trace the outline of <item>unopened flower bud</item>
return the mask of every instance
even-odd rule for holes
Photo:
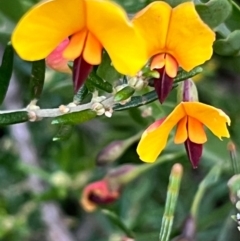
[[[229,179],[228,183],[227,183],[229,188],[230,194],[230,199],[233,204],[237,204],[236,203],[240,198],[238,195],[239,195],[240,185],[240,176],[239,174],[237,175],[231,176],[233,177]]]
[[[136,165],[128,164],[126,164],[110,170],[105,177],[105,178],[113,189],[122,189],[123,186],[127,183],[132,180],[131,176],[133,172],[136,168]]]
[[[64,188],[68,188],[71,184],[71,178],[67,175],[68,174],[62,171],[58,171],[54,173],[53,173],[51,177],[50,182],[56,187]]]
[[[240,167],[239,162],[237,156],[236,148],[235,144],[231,141],[230,141],[227,146],[228,151],[229,151],[231,163],[232,163],[233,172],[236,174],[240,174]]]
[[[103,180],[98,181],[90,184],[84,188],[80,202],[85,211],[90,212],[95,211],[99,204],[100,205],[108,204],[112,203],[117,200],[120,194],[118,189],[111,189],[107,181],[103,179]]]
[[[95,102],[97,103],[93,103],[92,106],[92,111],[93,109],[96,113],[96,114],[100,116],[104,114],[105,113],[105,109],[103,105],[101,103]]]
[[[173,241],[195,241],[196,229],[196,224],[195,219],[191,216],[187,217],[187,218],[184,223],[182,234],[173,239]]]
[[[97,165],[105,165],[115,161],[117,159],[124,153],[126,149],[140,138],[141,133],[137,133],[137,134],[129,138],[124,140],[120,140],[114,141],[112,142],[101,150],[97,156],[96,161]]]
[[[96,161],[98,165],[105,165],[114,161],[118,158],[124,153],[125,149],[124,141],[114,141],[101,150],[97,156]]]
[[[194,82],[190,79],[188,79],[186,80],[181,82],[178,87],[178,92],[177,96],[178,102],[183,102],[181,101],[190,102],[198,101],[198,94],[197,89]]]
[[[130,78],[128,81],[129,86],[133,87],[136,91],[140,91],[141,90],[145,87],[147,86],[148,82],[143,79],[143,76],[137,77],[139,76],[135,76],[135,77]]]

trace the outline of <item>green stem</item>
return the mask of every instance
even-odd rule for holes
[[[198,211],[206,190],[212,185],[216,183],[220,175],[222,170],[220,166],[214,166],[205,177],[200,184],[196,194],[195,195],[193,203],[190,212],[192,216],[196,221],[197,219]]]
[[[175,160],[185,155],[184,152],[177,152],[179,153],[170,154],[166,154],[159,157],[155,163],[149,164],[145,164],[141,165],[133,170],[133,171],[121,176],[118,181],[120,181],[118,182],[124,185],[132,181],[138,177],[142,174],[163,163],[168,161]]]
[[[171,233],[174,216],[174,213],[177,202],[180,186],[183,170],[182,166],[181,165],[177,163],[172,168],[169,180],[169,183],[167,193],[166,203],[162,220],[162,223],[159,236],[159,241],[168,241]]]

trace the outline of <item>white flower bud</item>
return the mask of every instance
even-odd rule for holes
[[[97,114],[98,115],[100,116],[104,114],[105,113],[105,109],[103,105],[101,103],[95,102],[97,103],[93,103],[92,106],[92,110],[94,110]]]

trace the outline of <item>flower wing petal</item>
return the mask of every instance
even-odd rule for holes
[[[101,44],[95,36],[90,32],[89,31],[87,38],[84,50],[83,51],[83,56],[86,62],[87,62],[93,65],[98,65],[101,63],[102,51],[102,46]]]
[[[120,6],[113,2],[104,0],[86,0],[87,10],[87,27],[100,42],[105,49],[108,53],[112,61],[114,67],[121,73],[133,76],[140,70],[147,61],[147,58],[145,50],[143,47],[143,38],[138,35],[133,26],[129,20],[125,12]]]
[[[211,58],[213,50],[212,51],[212,46],[215,39],[215,35],[213,31],[203,22],[197,13],[192,2],[187,2],[177,6],[177,7],[173,9],[170,22],[166,45],[167,52],[173,55],[179,64],[184,70],[189,71],[196,66],[202,64],[207,60]]]
[[[46,62],[47,66],[55,70],[62,72],[68,73],[72,73],[72,72],[68,65],[68,60],[63,56],[63,52],[68,45],[69,44],[69,40],[67,37],[63,42],[59,44],[57,48],[54,49],[46,58]]]
[[[83,30],[76,33],[71,36],[70,41],[68,45],[64,51],[63,54],[66,59],[73,60],[80,56],[82,53],[86,39],[87,34],[87,30],[83,29]]]
[[[21,58],[31,61],[42,59],[48,55],[66,38],[76,32],[80,31],[85,25],[85,9],[83,0],[48,0],[40,3],[35,6],[23,16],[17,25],[13,33],[12,38],[12,43],[15,49]]]
[[[135,29],[139,31],[142,37],[144,37],[147,51],[147,56],[149,58],[156,54],[165,52],[165,48],[167,37],[169,23],[172,9],[166,2],[157,1],[150,4],[145,8],[135,15],[132,21],[134,25]]]
[[[212,133],[218,137],[220,140],[223,136],[228,138],[230,137],[226,124],[230,125],[230,118],[221,110],[211,106],[198,102],[182,102],[181,104],[184,108],[188,116],[192,117],[196,119],[203,124],[212,131]]]
[[[185,142],[188,137],[187,127],[187,123],[188,117],[186,116],[183,118],[178,122],[175,136],[174,141],[175,144],[180,144]]]
[[[188,121],[188,136],[191,142],[198,144],[202,144],[206,142],[207,140],[207,138],[204,129],[203,124],[200,122],[195,118],[189,116]]]
[[[185,112],[181,105],[178,105],[170,114],[161,124],[162,125],[156,125],[155,129],[152,128],[148,129],[144,132],[140,141],[137,148],[137,153],[138,153],[141,160],[147,162],[154,162],[157,158],[166,145],[168,137],[170,132],[173,128],[179,121],[181,119],[185,116]]]

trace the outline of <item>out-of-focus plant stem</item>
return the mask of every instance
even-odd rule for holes
[[[126,175],[122,175],[119,179],[119,183],[123,184],[123,185],[128,183],[135,179],[144,173],[161,164],[165,162],[170,161],[176,160],[184,155],[184,152],[180,152],[176,153],[166,154],[159,157],[156,162],[153,163],[140,165],[140,166],[135,168],[132,172],[127,173]]]

